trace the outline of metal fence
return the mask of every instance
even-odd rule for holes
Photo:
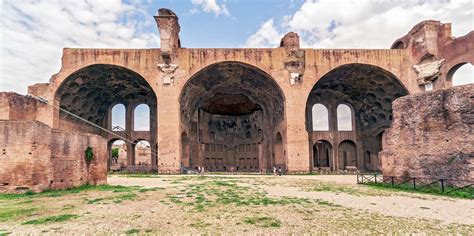
[[[458,191],[463,191],[468,192],[474,197],[474,181],[470,180],[452,179],[445,179],[441,178],[437,179],[429,178],[407,177],[385,176],[378,174],[357,174],[357,184],[380,184],[385,186],[402,188],[420,191],[426,191],[437,192],[446,194],[451,193]]]

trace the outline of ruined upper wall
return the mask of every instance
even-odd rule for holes
[[[11,92],[0,92],[0,120],[36,120],[36,108],[37,102],[35,99]]]
[[[474,64],[474,30],[466,35],[458,38],[452,37],[451,28],[451,24],[432,20],[428,20],[419,23],[412,28],[405,36],[396,40],[392,45],[391,49],[404,49],[410,51],[410,62],[416,74],[416,78],[418,85],[425,88],[425,90],[429,90],[433,87],[436,89],[451,87],[450,77],[448,73],[453,67],[463,63],[469,63]]]
[[[162,55],[169,61],[170,56],[175,48],[181,47],[179,36],[180,28],[177,15],[172,11],[168,9],[162,8],[158,10],[158,15],[154,17],[158,27],[160,34],[160,39]]]

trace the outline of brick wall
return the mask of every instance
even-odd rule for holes
[[[27,190],[40,191],[47,189],[57,189],[77,186],[88,183],[93,184],[106,184],[107,142],[105,138],[96,135],[77,133],[55,130],[40,122],[34,121],[22,121],[0,120],[0,192],[14,192]],[[84,160],[84,151],[88,146],[93,147],[94,155],[94,159],[88,167]]]
[[[393,104],[394,113],[394,120],[390,128],[385,131],[382,146],[382,170],[384,175],[393,176],[440,178],[474,180],[474,85],[470,84],[437,91],[407,96],[395,100]]]

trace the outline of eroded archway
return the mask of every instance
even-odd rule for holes
[[[77,131],[99,134],[107,138],[109,142],[118,138],[125,141],[127,152],[127,168],[135,164],[133,140],[140,139],[150,140],[152,148],[156,150],[156,139],[157,135],[156,118],[157,99],[153,89],[143,77],[137,73],[127,68],[115,65],[103,64],[95,64],[83,68],[73,73],[66,78],[59,87],[55,95],[55,103],[63,109],[76,115],[102,128],[111,130],[115,135],[100,129],[62,111],[59,114],[59,119],[55,124],[59,129]],[[149,131],[134,131],[134,108],[140,104],[144,104],[149,107],[149,117],[144,118],[150,120]],[[117,104],[121,104],[124,108],[125,117],[124,118],[125,123],[116,128],[113,127],[112,110]],[[156,168],[156,154],[152,159],[153,164]],[[111,145],[109,145],[108,152],[111,153]],[[108,166],[110,167],[112,163],[109,161]]]
[[[322,77],[313,87],[307,101],[306,110],[306,121],[311,147],[310,153],[314,152],[313,146],[317,141],[322,139],[326,140],[336,149],[342,148],[347,149],[345,153],[334,149],[335,157],[334,166],[331,166],[332,170],[343,169],[347,166],[356,167],[360,170],[376,169],[376,165],[364,165],[364,150],[376,155],[380,150],[379,139],[378,135],[392,123],[392,102],[397,98],[409,94],[405,88],[393,74],[379,67],[366,64],[346,64],[332,70]],[[314,131],[310,124],[315,119],[311,110],[314,104],[323,103],[329,109],[329,131]],[[341,120],[342,112],[338,111],[339,104],[345,104],[348,116]],[[337,123],[343,120],[347,124],[347,128],[341,129]],[[347,156],[349,149],[357,150],[351,157]],[[341,141],[348,141],[341,147]],[[346,155],[346,163],[344,157],[340,155]],[[309,159],[313,159],[313,153]],[[355,162],[351,160],[354,156]]]
[[[285,99],[283,93],[277,84],[269,75],[255,67],[237,62],[221,62],[206,67],[194,75],[183,88],[180,98],[181,124],[181,131],[187,134],[186,144],[182,141],[182,145],[187,145],[188,152],[182,152],[182,163],[187,163],[191,167],[202,166],[211,171],[257,171],[270,170],[274,162],[272,158],[276,142],[283,142],[285,131],[284,103]],[[275,140],[279,131],[281,140]],[[190,163],[190,153],[194,153]],[[287,161],[281,161],[282,166]]]

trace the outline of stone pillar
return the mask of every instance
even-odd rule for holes
[[[180,154],[181,150],[180,141],[180,131],[179,126],[180,120],[179,105],[178,101],[179,91],[175,91],[177,87],[167,86],[163,86],[161,93],[157,93],[158,99],[158,117],[159,130],[157,139],[158,145],[158,155],[159,159],[158,164],[158,170],[161,172],[170,172],[179,173],[180,169]]]
[[[158,160],[157,159],[158,148],[157,143],[157,135],[158,131],[157,124],[157,104],[154,104],[152,108],[150,105],[150,125],[149,129],[150,135],[150,140],[148,140],[150,144],[151,150],[151,164],[153,169],[156,169]]]
[[[127,150],[127,165],[135,165],[135,147],[136,145],[132,143],[128,142],[126,142]]]
[[[306,97],[302,96],[296,92],[294,93],[288,93],[285,108],[286,108],[287,140],[286,146],[287,148],[288,168],[288,172],[309,172],[309,154],[308,133],[305,126]],[[291,106],[287,105],[291,103]]]
[[[134,116],[133,112],[135,107],[135,105],[130,103],[126,105],[125,130],[125,135],[127,139],[130,139],[132,133],[133,133]],[[134,165],[135,163],[135,145],[127,141],[126,143],[127,147],[127,165]],[[132,140],[130,141],[134,141],[136,140]]]
[[[333,154],[332,156],[333,166],[332,170],[335,171],[339,170],[339,153],[338,144],[333,142]]]

